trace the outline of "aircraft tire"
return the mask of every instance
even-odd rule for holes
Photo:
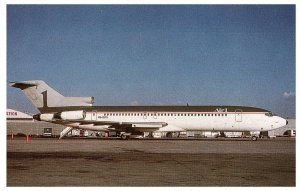
[[[172,133],[173,132],[167,132],[166,137],[169,138],[173,138]]]
[[[129,138],[129,136],[122,134],[121,137],[122,140],[128,140]]]
[[[253,141],[257,141],[258,137],[256,136],[252,136],[251,139]]]

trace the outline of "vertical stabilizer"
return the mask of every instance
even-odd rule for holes
[[[31,81],[10,82],[10,87],[20,88],[31,102],[32,102],[34,106],[38,108],[56,107],[73,106],[92,106],[94,99],[93,97],[66,97],[62,95],[52,88],[42,80],[33,80]]]

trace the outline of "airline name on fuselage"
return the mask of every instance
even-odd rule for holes
[[[227,112],[227,108],[222,109],[224,108],[218,108],[214,111],[217,112]]]

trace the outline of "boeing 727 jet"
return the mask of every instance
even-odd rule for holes
[[[61,139],[73,129],[81,129],[99,131],[113,131],[122,132],[121,139],[127,139],[132,135],[136,135],[145,132],[151,132],[155,131],[168,132],[199,131],[236,131],[240,132],[247,131],[267,131],[276,129],[286,125],[288,122],[283,118],[275,115],[271,112],[262,108],[239,106],[93,106],[94,101],[94,97],[65,97],[40,80],[11,82],[10,86],[21,89],[27,97],[40,112],[40,113],[33,116],[34,119],[47,122],[63,125],[67,127],[61,132]],[[253,136],[251,140],[257,140],[257,136]]]

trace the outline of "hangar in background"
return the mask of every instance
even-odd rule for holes
[[[7,109],[6,113],[6,117],[8,122],[11,121],[23,121],[21,122],[29,121],[33,121],[33,119],[31,115],[29,114],[28,114],[18,111],[10,109]]]
[[[51,134],[54,136],[59,136],[60,132],[65,128],[63,126],[44,122],[41,122],[34,120],[31,114],[29,114],[11,109],[7,109],[6,115],[7,125],[7,135],[11,135],[12,134],[16,135],[20,134],[25,135],[35,135],[39,136],[42,135],[51,129]]]
[[[288,120],[288,124],[287,125],[282,127],[278,129],[273,130],[268,132],[268,136],[279,136],[286,135],[295,136],[296,126],[296,119],[286,119]],[[294,135],[289,135],[292,133]],[[292,131],[294,132],[291,132]]]

